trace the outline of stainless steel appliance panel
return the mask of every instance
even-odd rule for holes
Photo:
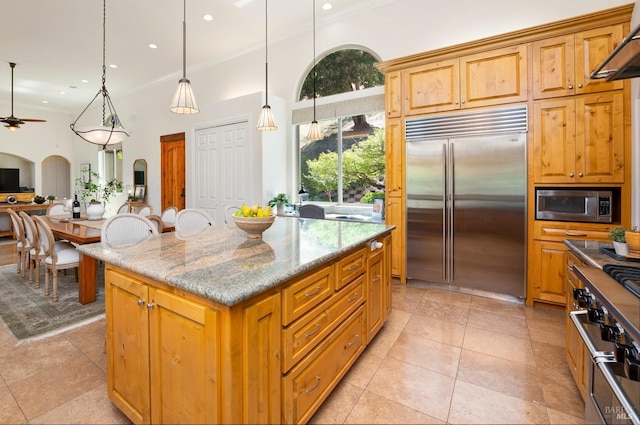
[[[407,143],[407,274],[409,278],[510,295],[523,299],[525,291],[525,199],[526,185],[524,147],[526,134],[508,134],[507,135],[479,136],[447,140],[433,140],[413,141]]]

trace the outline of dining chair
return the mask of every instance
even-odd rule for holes
[[[178,208],[174,206],[171,206],[164,209],[161,214],[161,218],[164,223],[175,223],[176,215],[178,211]]]
[[[299,218],[310,218],[325,219],[325,213],[324,208],[314,204],[307,204],[299,206]]]
[[[149,205],[145,205],[138,210],[138,215],[145,216],[152,214],[152,207]]]
[[[162,233],[164,225],[163,226],[163,221],[160,216],[159,216],[155,214],[151,214],[146,216],[147,219],[155,226],[158,233]]]
[[[101,242],[114,247],[120,247],[135,244],[147,238],[152,235],[156,235],[159,233],[156,227],[147,217],[133,213],[125,213],[111,216],[104,223],[101,230]]]
[[[46,214],[47,216],[58,215],[69,215],[69,211],[65,211],[65,204],[63,203],[52,203],[47,209]]]
[[[28,244],[25,237],[25,230],[23,221],[17,213],[13,209],[9,208],[6,210],[11,220],[11,225],[16,243],[16,251],[17,255],[16,260],[17,269],[17,274],[22,274],[23,278],[26,274],[25,268],[26,262],[26,254],[31,248]]]
[[[176,214],[175,223],[175,227],[176,231],[189,231],[201,229],[208,227],[213,226],[214,222],[211,216],[205,212],[196,208],[188,208],[181,210]]]
[[[49,226],[42,217],[34,216],[33,218],[37,228],[39,245],[42,252],[41,260],[45,267],[44,271],[45,277],[45,295],[49,296],[49,274],[51,271],[52,277],[52,297],[54,302],[58,302],[58,271],[72,268],[76,268],[76,281],[78,277],[77,270],[79,266],[79,254],[74,245],[69,244],[68,246],[56,244],[54,236]]]
[[[125,202],[118,208],[116,214],[130,213],[130,207],[129,203]]]

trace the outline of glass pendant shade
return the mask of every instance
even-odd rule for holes
[[[179,114],[195,114],[199,112],[198,106],[189,80],[183,77],[179,82],[179,84],[170,107],[171,112]]]
[[[119,143],[129,137],[131,132],[121,127],[99,126],[95,127],[74,127],[74,132],[80,137],[86,141],[93,144],[105,146]]]
[[[319,127],[318,123],[315,119],[311,124],[309,128],[309,131],[307,135],[307,140],[312,141],[314,141],[321,140],[323,137]]]
[[[277,130],[277,126],[274,119],[272,111],[269,105],[265,104],[262,109],[261,113],[258,120],[257,129],[262,131],[266,131]]]

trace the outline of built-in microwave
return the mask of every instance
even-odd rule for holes
[[[536,189],[536,220],[571,221],[587,222],[612,223],[612,191],[575,189]]]

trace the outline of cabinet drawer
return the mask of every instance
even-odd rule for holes
[[[534,239],[540,240],[561,241],[564,239],[594,240],[605,241],[609,240],[609,231],[612,226],[608,226],[599,228],[560,227],[553,225],[540,225],[537,221],[534,227]]]
[[[297,366],[287,375],[283,377],[283,400],[284,406],[283,415],[284,423],[306,423],[357,358],[364,349],[364,335],[365,329],[364,306],[362,306],[319,346],[314,350]]]
[[[333,294],[334,288],[334,278],[333,265],[326,267],[303,278],[282,290],[282,303],[283,307],[282,318],[282,323],[285,327],[313,308]]]
[[[365,271],[365,249],[363,248],[344,258],[336,264],[336,290],[337,290],[345,286],[357,276]]]
[[[285,329],[282,336],[283,350],[283,365],[282,370],[284,374],[312,349],[327,335],[334,329],[359,306],[364,302],[365,283],[364,274],[346,287]]]

